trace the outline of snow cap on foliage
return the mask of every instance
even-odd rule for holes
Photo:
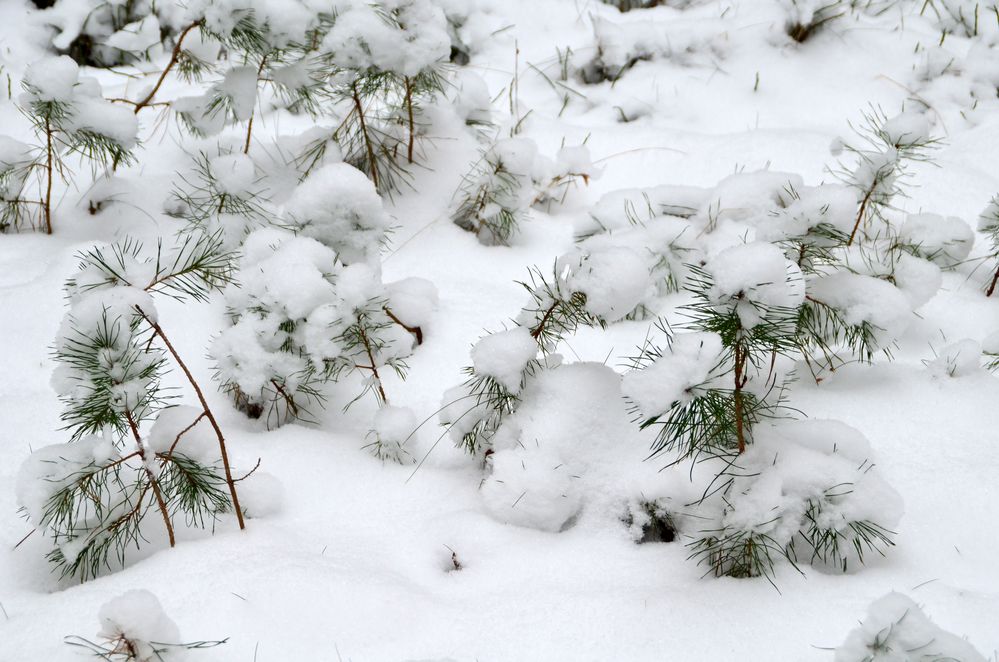
[[[483,502],[491,515],[502,522],[554,532],[566,528],[583,509],[596,515],[609,516],[616,522],[628,498],[637,498],[643,486],[638,477],[657,469],[640,461],[647,455],[647,447],[637,436],[620,389],[620,375],[605,365],[587,362],[540,368],[523,390],[517,410],[505,419],[494,439],[494,453],[489,456],[492,469],[481,488]]]
[[[575,259],[567,258],[570,270],[566,283],[572,291],[585,293],[586,297],[586,311],[608,322],[620,320],[629,314],[652,293],[654,287],[647,262],[643,255],[628,247],[608,247],[601,250],[591,251]]]
[[[75,93],[74,89],[79,79],[79,67],[68,55],[44,58],[29,65],[24,73],[24,82],[30,89],[28,96],[29,101],[48,102],[72,102]]]
[[[944,267],[953,266],[967,258],[973,247],[975,237],[972,228],[963,220],[954,216],[946,217],[931,213],[909,214],[899,231],[899,240],[914,247],[918,254]]]
[[[162,644],[181,644],[179,631],[176,625],[165,613],[158,599],[150,591],[138,589],[128,591],[104,604],[99,610],[99,618],[101,629],[98,636],[113,643],[123,642],[118,650],[129,650],[132,654],[130,658],[138,662],[155,662],[169,656]]]
[[[450,39],[448,35],[446,18],[440,9],[427,0],[383,0],[380,7],[357,3],[338,15],[334,24],[324,39],[320,49],[330,54],[333,63],[342,68],[356,71],[379,70],[395,73],[400,76],[413,77],[429,67],[446,60],[450,52]]]
[[[425,279],[416,277],[411,277],[387,284],[388,306],[397,319],[410,328],[421,327],[429,323],[433,313],[437,308],[439,301],[437,288],[433,283]]]
[[[25,509],[29,519],[36,526],[42,522],[48,501],[55,493],[72,484],[82,470],[93,465],[101,465],[117,457],[118,453],[110,440],[95,436],[87,436],[74,442],[44,446],[35,451],[25,459],[18,471],[15,483],[15,491],[18,504]]]
[[[644,369],[631,371],[623,377],[622,392],[636,408],[643,418],[652,418],[666,413],[677,403],[685,403],[694,397],[692,389],[707,382],[712,371],[717,365],[722,354],[721,337],[713,333],[681,333],[672,337],[669,344],[660,357]]]
[[[479,340],[470,351],[476,375],[492,377],[509,392],[517,393],[521,390],[522,375],[529,362],[537,356],[539,347],[536,339],[531,336],[527,328],[518,326],[512,329],[491,334]]]
[[[837,421],[815,419],[788,422],[770,427],[758,427],[754,432],[753,442],[738,461],[743,474],[736,477],[726,500],[722,525],[726,530],[749,531],[767,535],[782,548],[792,542],[799,531],[810,526],[848,536],[854,523],[866,522],[888,531],[894,530],[904,512],[901,496],[871,468],[871,450],[868,440],[857,430]],[[839,550],[841,555],[849,556],[856,552],[851,548]]]
[[[766,310],[776,308],[792,310],[804,301],[804,282],[797,267],[789,261],[777,246],[762,241],[733,246],[723,250],[709,259],[705,268],[713,282],[709,295],[718,305],[734,305],[743,325],[750,328],[760,323]]]
[[[904,293],[896,286],[880,278],[847,272],[838,272],[809,281],[809,295],[815,299],[842,311],[847,324],[857,326],[866,323],[874,327],[877,343],[883,347],[898,337],[907,326],[912,313],[910,302]]]
[[[851,631],[844,642],[835,651],[835,662],[868,662],[874,660],[888,662],[928,662],[936,660],[951,660],[963,662],[986,662],[986,658],[982,655],[967,641],[933,623],[912,599],[900,593],[892,592],[873,602],[868,608],[867,615],[858,627]]]
[[[295,190],[285,208],[286,224],[300,234],[315,239],[334,250],[345,264],[363,261],[376,261],[390,223],[381,199],[371,181],[357,169],[347,163],[332,163],[313,171]]]

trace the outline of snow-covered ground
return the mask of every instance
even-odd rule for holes
[[[382,462],[365,448],[376,407],[372,396],[343,411],[359,388],[335,390],[314,424],[292,423],[270,430],[243,415],[211,379],[217,359],[207,357],[212,340],[227,326],[226,298],[216,293],[205,303],[158,299],[158,319],[203,385],[241,474],[261,464],[240,493],[248,519],[245,531],[224,514],[211,533],[179,526],[175,548],[153,524],[140,550],[130,550],[125,567],[84,582],[60,578],[44,557],[52,543],[21,514],[15,490],[19,469],[34,449],[69,441],[52,381],[54,343],[67,306],[63,284],[76,270],[78,252],[131,235],[151,246],[175,236],[180,223],[163,211],[196,153],[243,143],[245,123],[210,138],[193,138],[167,109],[153,106],[140,112],[137,164],[117,169],[111,204],[91,215],[92,179],[86,166],[77,166],[72,187],[56,183],[52,236],[22,228],[0,236],[0,639],[0,661],[69,660],[82,654],[63,640],[72,634],[96,641],[108,619],[151,608],[143,593],[100,609],[131,589],[151,591],[178,629],[156,622],[151,631],[186,642],[227,639],[223,645],[186,654],[194,660],[480,660],[830,660],[873,602],[893,590],[910,596],[938,626],[968,640],[986,659],[999,659],[999,482],[999,379],[980,366],[933,361],[946,346],[968,338],[980,343],[999,329],[999,297],[983,294],[995,268],[985,236],[977,232],[971,259],[945,271],[927,303],[907,308],[889,360],[878,352],[872,364],[848,363],[817,383],[800,361],[787,403],[808,418],[840,420],[866,436],[879,474],[905,503],[894,546],[845,572],[779,562],[772,580],[706,576],[685,544],[698,527],[689,522],[676,542],[638,544],[615,508],[640,495],[682,501],[700,495],[686,464],[663,471],[665,455],[646,460],[656,434],[632,422],[616,377],[646,338],[657,314],[675,323],[684,294],[653,297],[658,307],[647,319],[623,319],[613,281],[601,301],[599,272],[585,284],[613,322],[605,328],[583,328],[558,345],[566,365],[545,375],[517,414],[517,433],[543,443],[530,457],[499,449],[491,469],[456,445],[437,421],[445,392],[466,379],[463,366],[499,373],[516,391],[521,370],[507,376],[502,366],[517,359],[517,337],[471,353],[484,333],[507,330],[530,298],[520,282],[574,250],[601,197],[611,191],[672,185],[712,189],[732,173],[793,173],[805,187],[834,182],[832,145],[872,110],[922,112],[939,142],[929,161],[911,163],[904,195],[893,199],[892,218],[923,211],[958,217],[972,226],[999,188],[999,55],[997,15],[982,10],[978,37],[947,34],[919,2],[882,3],[884,12],[848,10],[799,44],[785,33],[789,2],[773,0],[692,0],[622,13],[599,0],[449,0],[438,4],[465,19],[460,35],[472,53],[467,67],[489,88],[494,124],[477,132],[532,139],[541,155],[554,159],[561,146],[587,145],[594,175],[570,190],[563,205],[534,205],[507,246],[484,244],[452,222],[456,192],[484,146],[443,97],[432,109],[423,165],[412,170],[412,185],[383,198],[392,231],[379,259],[386,284],[417,276],[436,285],[439,303],[422,325],[424,340],[406,360],[409,376],[383,375],[388,400],[427,421],[404,445],[419,463]],[[0,2],[0,66],[12,93],[0,92],[0,133],[29,142],[31,126],[15,105],[26,67],[51,53],[52,35],[26,0]],[[758,175],[717,194],[719,225],[702,242],[708,256],[757,237],[741,206],[759,203],[748,188],[770,186]],[[252,156],[263,171],[277,160],[275,140],[334,120],[315,120],[261,104],[254,119]],[[120,73],[84,68],[101,81],[105,98],[137,98],[147,84]],[[298,198],[298,210],[335,208],[334,183],[319,183]],[[612,81],[587,82],[598,53],[606,69],[640,53],[642,58]],[[204,88],[168,76],[156,99],[191,96]],[[164,379],[195,403],[179,370]],[[531,460],[551,471],[551,485],[530,472]],[[553,469],[562,459],[582,473],[566,478]],[[161,51],[144,69],[158,72],[170,55]],[[610,270],[627,287],[627,264]],[[254,0],[279,10],[291,0]]]

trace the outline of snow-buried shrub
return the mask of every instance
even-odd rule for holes
[[[247,237],[240,265],[240,286],[227,289],[226,298],[232,324],[214,340],[210,353],[217,363],[217,376],[224,390],[231,394],[237,407],[254,418],[263,416],[270,427],[293,419],[310,417],[310,406],[322,403],[328,395],[324,386],[353,374],[360,375],[361,396],[371,390],[381,404],[387,401],[382,377],[385,370],[405,375],[404,357],[410,354],[416,341],[415,332],[436,302],[436,292],[431,284],[415,279],[388,286],[382,284],[379,270],[362,261],[345,266],[334,251],[316,240],[276,229],[260,229]]]
[[[867,553],[883,554],[903,513],[901,497],[874,471],[869,444],[860,432],[836,421],[794,421],[756,429],[751,447],[722,470],[724,489],[718,497],[702,501],[701,515],[711,518],[701,528],[698,539],[691,544],[692,555],[716,574],[740,577],[773,576],[775,559],[783,555],[793,563],[802,562],[847,571],[852,563],[864,563]]]
[[[94,642],[79,636],[66,637],[66,644],[83,649],[102,659],[123,662],[156,662],[186,659],[185,651],[211,648],[225,643],[225,640],[182,643],[178,627],[164,611],[158,599],[147,590],[130,590],[102,605],[98,615],[101,628],[97,635],[99,642]]]
[[[850,632],[845,641],[835,651],[834,662],[874,662],[882,660],[896,662],[940,662],[947,660],[966,662],[985,662],[986,658],[967,641],[933,623],[919,606],[910,598],[900,593],[892,592],[873,602],[869,607],[866,616],[859,626]]]

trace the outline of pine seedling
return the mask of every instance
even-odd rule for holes
[[[580,325],[603,326],[604,322],[586,309],[586,294],[571,289],[568,280],[568,269],[557,265],[549,279],[537,268],[530,269],[530,281],[519,283],[529,292],[530,300],[514,320],[515,328],[482,338],[472,351],[473,363],[479,348],[501,336],[506,336],[500,343],[513,343],[517,364],[510,367],[509,374],[497,375],[471,365],[462,370],[468,376],[464,383],[447,391],[441,411],[441,421],[457,445],[473,455],[488,455],[492,439],[508,416],[515,412],[520,402],[520,393],[541,371],[558,366],[562,358],[553,352],[564,338],[573,334]]]
[[[844,143],[839,146],[855,157],[856,164],[852,167],[841,166],[835,174],[845,183],[857,191],[859,205],[852,230],[845,245],[850,246],[860,237],[869,238],[873,224],[889,224],[886,215],[895,196],[904,193],[904,183],[909,173],[909,164],[929,160],[929,150],[939,142],[929,136],[929,128],[925,118],[915,113],[904,113],[890,119],[879,109],[864,115],[863,125],[853,129],[862,142],[857,146]]]
[[[158,599],[150,592],[140,589],[125,592],[101,606],[98,615],[101,627],[97,635],[98,641],[92,641],[80,636],[69,636],[64,639],[65,643],[89,653],[94,657],[113,662],[160,662],[167,659],[186,658],[184,651],[204,650],[225,644],[227,639],[212,641],[181,642],[179,630],[174,622],[164,611]]]
[[[328,384],[344,381],[351,375],[362,375],[362,389],[347,406],[372,392],[379,407],[389,404],[384,378],[389,370],[404,378],[407,367],[403,359],[411,350],[415,337],[388,311],[386,290],[374,270],[363,262],[344,266],[332,250],[312,239],[273,229],[263,229],[248,238],[242,268],[246,275],[241,286],[227,289],[231,325],[215,339],[210,353],[216,362],[216,378],[223,390],[232,396],[237,407],[252,418],[263,418],[269,428],[295,420],[312,421],[314,406],[322,406],[328,397]],[[274,292],[301,289],[294,297],[274,296]]]
[[[25,94],[21,96],[19,109],[31,122],[38,144],[27,145],[6,139],[0,161],[0,227],[19,227],[24,223],[43,228],[47,234],[52,234],[53,190],[57,179],[68,183],[71,170],[66,157],[73,152],[94,169],[120,163],[131,164],[137,125],[128,112],[122,117],[118,109],[93,93],[92,89],[78,83],[79,69],[67,56],[40,61],[28,69],[23,82]]]
[[[473,166],[471,171],[464,176],[458,192],[458,204],[452,216],[453,222],[464,230],[474,233],[481,243],[488,245],[507,245],[517,231],[535,195],[529,180],[536,150],[533,144],[525,139],[510,139],[494,143]]]
[[[327,67],[331,98],[347,110],[331,136],[340,146],[346,161],[368,175],[380,192],[391,193],[407,180],[406,166],[415,163],[420,103],[444,91],[444,76],[450,41],[447,35],[447,24],[443,13],[425,0],[407,0],[390,5],[356,6],[335,17],[320,48],[321,58]],[[320,142],[311,151],[325,149]],[[393,43],[391,53],[383,45]],[[314,155],[307,155],[306,160],[315,161]]]
[[[64,406],[62,418],[71,435],[71,444],[46,448],[27,462],[32,478],[46,483],[43,499],[28,514],[49,532],[55,546],[47,558],[67,576],[93,577],[114,560],[123,565],[127,550],[148,540],[142,524],[148,513],[159,512],[171,547],[175,545],[175,520],[182,515],[189,525],[204,528],[224,512],[234,508],[241,528],[243,521],[222,433],[194,378],[161,327],[151,295],[160,293],[179,300],[202,300],[230,280],[230,258],[220,252],[218,237],[185,240],[170,252],[158,247],[154,256],[146,256],[140,244],[127,239],[107,249],[96,248],[81,254],[80,272],[66,284],[71,303],[56,346],[55,359],[59,365],[55,382]],[[167,446],[154,444],[142,432],[143,425],[157,419],[172,397],[159,386],[170,357],[185,374],[202,404],[201,414]],[[217,435],[222,467],[206,463],[187,453],[181,438],[205,417]]]
[[[204,396],[200,385],[159,323],[151,296],[161,294],[180,301],[206,301],[211,293],[221,290],[233,280],[232,255],[224,250],[220,233],[210,235],[188,236],[167,252],[160,243],[152,256],[147,255],[139,242],[127,238],[108,249],[97,248],[81,253],[80,273],[68,282],[67,288],[73,297],[90,297],[106,289],[114,293],[141,292],[146,298],[132,306],[130,325],[144,329],[149,336],[145,346],[151,353],[155,342],[161,344],[176,366],[180,368],[195,393],[203,413],[216,435],[227,486],[240,528],[245,528],[222,431]]]
[[[688,407],[674,412],[664,421],[651,419],[643,423],[644,428],[658,423],[662,428],[653,451],[655,455],[686,441],[685,457],[695,457],[703,451],[711,455],[724,455],[731,452],[744,453],[752,435],[752,428],[760,419],[778,416],[781,390],[775,389],[777,376],[772,367],[777,355],[789,355],[795,348],[794,308],[754,300],[752,294],[743,289],[733,293],[717,292],[713,275],[702,267],[690,266],[691,275],[686,286],[695,301],[682,309],[688,318],[684,326],[688,330],[718,334],[723,348],[719,362],[710,373],[717,374],[719,370],[731,375],[731,388],[706,388],[702,397],[693,399]],[[746,389],[750,378],[761,378],[765,387],[762,395]],[[787,276],[786,288],[794,287],[791,276]],[[712,430],[712,434],[702,435],[705,428]]]
[[[213,158],[201,151],[195,158],[191,174],[178,173],[180,183],[173,191],[169,213],[187,222],[185,232],[197,232],[210,236],[219,232],[227,248],[241,245],[247,234],[256,229],[270,224],[276,215],[269,203],[268,192],[256,172],[255,165],[249,157],[241,153],[219,155]]]

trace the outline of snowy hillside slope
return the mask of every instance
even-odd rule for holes
[[[940,251],[917,258],[926,278],[864,275],[892,292],[866,290],[843,306],[883,323],[891,359],[877,351],[871,363],[849,361],[816,381],[804,361],[780,356],[775,372],[791,372],[786,403],[797,418],[840,421],[867,439],[820,453],[844,461],[828,471],[839,477],[862,467],[880,483],[859,509],[901,516],[884,556],[872,551],[842,572],[799,551],[798,569],[781,557],[770,577],[716,577],[690,557],[703,513],[695,508],[713,464],[676,464],[669,452],[650,458],[657,428],[641,429],[620,382],[659,317],[679,329],[690,293],[654,289],[640,247],[653,240],[623,213],[661,195],[645,224],[685,223],[677,274],[692,255],[725,282],[722,251],[767,238],[774,199],[788,182],[800,190],[838,182],[833,171],[851,167],[850,152],[834,149],[870,113],[917,112],[937,140],[926,161],[915,161],[886,214],[895,225],[920,212],[957,217],[972,227],[999,189],[999,22],[983,9],[980,34],[971,38],[908,0],[844,12],[798,44],[787,35],[788,16],[819,4],[778,0],[691,0],[624,12],[598,0],[433,0],[455,21],[470,62],[446,70],[450,82],[421,115],[427,131],[408,183],[382,195],[384,220],[367,182],[349,184],[335,154],[328,155],[328,178],[306,191],[283,161],[301,133],[336,124],[334,118],[291,113],[263,94],[254,109],[249,179],[231,162],[226,196],[238,197],[262,180],[270,187],[264,215],[282,222],[249,239],[242,290],[212,293],[205,302],[156,299],[158,320],[204,388],[238,475],[260,468],[239,485],[246,530],[228,513],[206,530],[178,523],[174,548],[152,512],[142,546],[86,582],[61,575],[45,558],[53,542],[19,511],[19,470],[34,450],[69,441],[54,378],[56,337],[68,305],[63,283],[77,272],[78,253],[132,236],[148,247],[171,242],[185,223],[167,212],[198,154],[244,150],[246,116],[211,137],[195,137],[165,105],[140,111],[135,164],[118,166],[112,180],[71,159],[72,183],[55,182],[52,235],[13,226],[0,235],[0,653],[0,661],[79,659],[64,636],[99,641],[100,615],[121,619],[153,609],[143,593],[101,609],[126,591],[149,590],[176,628],[157,620],[150,636],[226,643],[182,653],[191,660],[481,660],[860,660],[862,635],[850,635],[875,601],[893,591],[909,596],[969,659],[999,659],[999,486],[999,382],[979,353],[999,327],[999,295],[984,295],[996,265],[986,233],[976,232],[969,256],[949,226]],[[243,414],[211,378],[220,359],[242,345],[213,346],[237,305],[250,312],[283,272],[303,273],[273,305],[306,299],[309,316],[328,304],[321,280],[338,278],[339,297],[420,278],[436,286],[437,300],[409,281],[389,301],[411,305],[424,337],[418,346],[404,332],[406,380],[386,368],[380,382],[389,403],[413,412],[383,421],[382,433],[403,445],[404,464],[372,457],[369,431],[381,403],[371,392],[344,410],[365,385],[357,370],[344,377],[309,421],[273,426]],[[542,185],[520,172],[520,225],[505,243],[453,223],[465,178],[493,139],[511,137],[535,142]],[[583,326],[540,355],[518,316],[529,301],[530,268],[549,275],[561,255],[579,261],[581,246],[606,260],[574,273],[601,325]],[[28,67],[52,55],[56,35],[27,0],[0,2],[0,64],[11,93],[0,89],[0,133],[30,143],[32,125],[16,104]],[[438,416],[468,365],[506,383],[524,402],[477,454],[466,453]],[[80,71],[99,80],[103,98],[138,99],[169,60],[170,41],[151,60]],[[679,528],[676,541],[636,544],[636,516],[645,502],[666,503]],[[335,248],[343,264],[320,274],[331,243],[356,228],[335,214],[344,198],[373,217],[359,243]],[[197,96],[210,86],[169,75],[157,93],[157,102]],[[812,474],[803,460],[772,471],[782,498]],[[902,596],[882,599],[866,623],[888,623],[911,608]],[[759,462],[761,474],[796,443],[761,432],[756,448],[778,448]],[[588,172],[546,200],[542,190],[561,166]],[[186,406],[198,403],[176,367],[162,378]],[[291,0],[252,0],[294,23]],[[806,294],[792,283],[788,292],[757,294],[800,305]],[[937,632],[920,620],[907,637],[935,639]],[[511,336],[472,351],[480,337],[511,329]],[[282,260],[269,253],[282,241],[299,242]],[[514,143],[503,148],[506,163],[527,159]],[[668,384],[686,364],[667,369],[652,385]],[[911,224],[925,254],[934,236]],[[521,376],[533,359],[544,363],[535,379]],[[558,150],[584,143],[591,163],[577,153]],[[243,234],[221,221],[236,249]],[[491,110],[491,126],[465,121]],[[847,294],[826,282],[829,298]],[[768,266],[746,257],[737,266]]]

